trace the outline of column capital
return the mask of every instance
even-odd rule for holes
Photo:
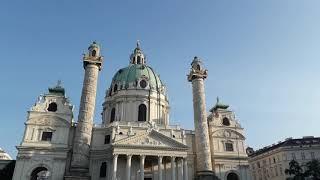
[[[188,79],[189,82],[193,81],[195,79],[203,79],[207,78],[208,71],[205,69],[204,68],[202,61],[197,57],[195,56],[191,64],[191,69],[189,74],[187,75]]]
[[[118,157],[120,155],[118,154],[113,154],[114,157]]]

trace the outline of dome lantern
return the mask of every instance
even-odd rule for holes
[[[136,47],[130,57],[130,64],[145,64],[146,60],[145,59],[145,54],[144,56],[143,52],[140,47],[140,43],[138,39],[136,46]]]

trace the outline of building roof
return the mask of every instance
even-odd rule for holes
[[[161,88],[163,85],[161,81],[159,76],[156,74],[152,68],[144,64],[130,64],[129,66],[121,69],[114,75],[112,82],[112,84],[116,83],[120,85],[124,85],[125,87],[123,88],[128,88],[130,83],[136,82],[140,79],[146,79],[151,87],[156,88]]]
[[[50,87],[48,88],[49,94],[57,95],[61,95],[64,96],[65,94],[65,89],[62,87],[60,79],[57,83],[58,84],[54,87]]]
[[[267,146],[261,149],[257,150],[250,154],[249,153],[249,157],[254,157],[272,150],[282,147],[300,146],[311,145],[320,145],[320,137],[306,136],[302,138],[292,139],[294,138],[287,138],[285,141],[281,142],[277,143],[279,144],[274,144],[270,146]]]
[[[221,103],[219,97],[217,97],[217,99],[216,103],[214,107],[210,109],[210,113],[211,111],[212,113],[217,110],[220,109],[228,109],[229,107],[229,105]]]

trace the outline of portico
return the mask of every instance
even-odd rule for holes
[[[171,156],[145,155],[144,154],[113,154],[112,180],[116,180],[117,178],[124,177],[124,173],[125,173],[125,180],[137,179],[141,180],[150,179],[165,180],[163,179],[180,180],[188,180],[188,172],[187,161],[186,156],[177,156],[179,157]],[[118,161],[119,157],[126,160],[125,172],[123,172],[118,171]],[[139,163],[139,169],[133,168],[132,167],[133,160],[135,164]]]
[[[135,179],[143,180],[147,179],[158,180],[162,180],[166,179],[177,180],[188,180],[187,165],[187,153],[188,147],[182,143],[161,133],[151,129],[140,134],[127,138],[116,141],[112,146],[113,148],[112,160],[113,164],[112,173],[113,180],[119,178],[128,180]],[[121,168],[121,174],[120,172],[118,168]]]

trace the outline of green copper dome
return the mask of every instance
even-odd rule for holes
[[[112,85],[117,84],[120,90],[121,89],[126,89],[128,88],[130,84],[135,84],[136,87],[139,82],[139,81],[144,80],[148,83],[148,86],[152,89],[157,89],[162,87],[163,85],[159,77],[154,71],[152,68],[144,64],[130,64],[129,66],[121,69],[115,74],[112,80]]]

